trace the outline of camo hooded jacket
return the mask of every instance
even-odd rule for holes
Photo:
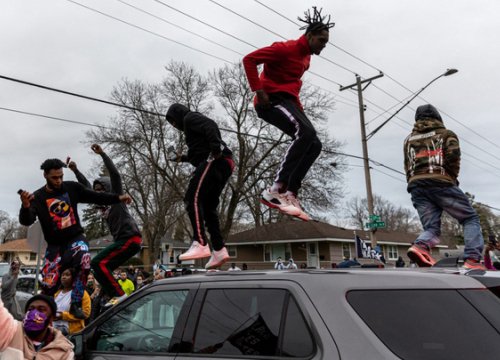
[[[412,133],[405,139],[404,146],[405,169],[408,184],[416,180],[431,179],[446,182],[452,185],[458,185],[457,179],[460,167],[460,152],[459,141],[455,133],[445,128],[440,115],[436,108],[429,104],[418,107],[415,117],[416,121]]]

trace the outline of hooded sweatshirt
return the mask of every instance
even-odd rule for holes
[[[181,157],[181,161],[185,161],[190,163],[196,167],[201,163],[209,158],[210,154],[217,156],[221,154],[224,156],[231,156],[232,153],[222,139],[218,125],[211,119],[198,112],[191,111],[185,106],[181,104],[172,104],[168,110],[166,116],[167,121],[176,128],[184,132],[186,144],[188,148],[188,154]]]
[[[412,133],[405,139],[404,146],[405,170],[408,184],[417,180],[426,180],[430,179],[454,185],[458,184],[457,179],[460,167],[460,152],[459,141],[456,135],[451,131],[446,129],[442,121],[440,114],[434,106],[427,104],[418,107],[415,116],[416,121]]]
[[[50,328],[54,336],[51,342],[43,347],[37,352],[31,339],[26,336],[22,326],[22,322],[15,320],[8,312],[0,300],[0,329],[2,329],[2,333],[0,337],[0,352],[2,352],[2,359],[17,360],[31,359],[42,360],[70,360],[74,359],[73,344],[57,329]]]

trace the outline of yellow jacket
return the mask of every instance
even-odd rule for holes
[[[82,330],[85,326],[85,319],[80,319],[75,317],[71,313],[67,311],[63,311],[61,314],[61,319],[68,322],[68,326],[69,334],[72,334]],[[91,300],[89,294],[84,290],[82,301],[82,311],[87,319],[90,315],[91,311]],[[61,290],[59,290],[55,293],[54,298],[55,298]]]

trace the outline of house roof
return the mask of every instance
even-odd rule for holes
[[[355,233],[363,239],[369,239],[369,232],[363,230],[347,229],[331,225],[327,223],[311,221],[307,222],[290,220],[285,222],[274,223],[258,227],[253,229],[230,235],[226,244],[231,245],[237,245],[261,243],[281,242],[316,241],[320,240],[327,241],[340,241],[353,242]],[[409,233],[390,232],[379,229],[377,232],[377,242],[381,244],[393,244],[410,245],[415,239],[417,235]]]
[[[27,241],[27,239],[15,239],[17,240],[13,240],[0,244],[0,252],[32,252],[32,251]]]

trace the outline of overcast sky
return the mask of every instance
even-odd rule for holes
[[[331,14],[336,25],[330,33],[331,44],[321,54],[342,68],[316,56],[312,58],[310,71],[320,74],[331,81],[308,74],[304,77],[317,85],[332,92],[338,102],[329,117],[329,128],[333,136],[344,143],[344,153],[362,156],[356,92],[340,91],[337,84],[348,85],[355,82],[355,72],[366,78],[377,75],[380,68],[387,76],[376,80],[365,91],[367,131],[371,131],[405,103],[399,103],[449,68],[458,68],[458,73],[435,82],[369,141],[369,157],[398,171],[403,171],[402,143],[410,130],[416,107],[427,102],[434,104],[442,113],[445,125],[456,132],[461,140],[463,154],[460,181],[462,190],[473,193],[478,201],[500,209],[500,195],[497,190],[500,176],[498,101],[500,42],[497,37],[500,32],[500,2],[492,0],[413,0],[342,0],[315,1],[303,0],[258,0],[292,21],[314,4]],[[112,88],[124,78],[154,83],[165,76],[164,66],[172,60],[190,63],[203,73],[225,64],[222,60],[200,53],[77,5],[69,0],[3,0],[0,15],[1,52],[0,75],[6,76],[108,100]],[[96,158],[83,143],[89,127],[0,110],[1,135],[0,148],[0,208],[15,216],[20,205],[17,190],[21,188],[34,191],[45,183],[39,167],[45,158],[72,156],[84,171],[96,162]],[[195,21],[155,0],[77,0],[82,4],[163,36],[232,62],[240,61],[253,47]],[[258,47],[282,40],[277,36],[223,9],[217,2],[287,38],[298,38],[301,34],[297,26],[253,0],[161,0],[164,4],[186,13]],[[84,122],[107,124],[117,109],[111,106],[55,93],[0,79],[0,107]],[[412,207],[403,175],[375,165],[372,172],[373,192],[397,204]],[[350,167],[346,177],[346,201],[353,196],[366,196],[361,159],[347,158]],[[130,7],[127,3],[225,45],[236,52],[229,51]],[[72,173],[67,172],[66,180],[74,180]]]

